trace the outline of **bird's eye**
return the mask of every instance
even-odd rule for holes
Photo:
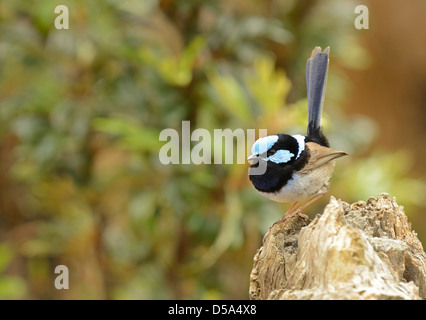
[[[276,152],[276,150],[274,149],[270,149],[269,151],[268,149],[267,155],[270,156],[274,155]]]

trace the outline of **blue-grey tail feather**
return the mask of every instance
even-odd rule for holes
[[[307,97],[308,101],[308,128],[307,137],[320,144],[328,146],[328,142],[322,133],[321,128],[321,117],[325,94],[328,70],[329,52],[329,46],[322,52],[320,47],[315,47],[310,58],[308,60],[306,66]]]

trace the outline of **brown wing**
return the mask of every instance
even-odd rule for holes
[[[313,142],[306,142],[306,146],[309,150],[310,154],[310,158],[308,162],[305,167],[300,172],[308,172],[313,170],[326,164],[335,159],[349,154],[343,151],[339,151],[331,148],[325,147]]]

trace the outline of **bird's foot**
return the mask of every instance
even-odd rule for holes
[[[263,244],[269,235],[271,230],[274,225],[282,222],[296,215],[296,214],[307,221],[310,220],[308,216],[302,213],[302,210],[325,195],[325,193],[320,193],[315,196],[307,202],[298,208],[294,210],[295,207],[298,203],[298,201],[294,203],[291,207],[282,218],[274,223],[268,230],[268,231],[263,238]]]
[[[264,236],[262,242],[263,244],[265,241],[270,233],[272,228],[277,224],[281,223],[290,218],[296,215],[297,215],[307,221],[309,220],[309,217],[303,213],[298,209],[291,212],[287,212],[282,218],[278,220],[269,228],[267,232]]]
[[[305,214],[301,212],[302,211],[298,209],[290,213],[285,215],[282,219],[283,221],[296,215],[297,215],[302,218],[306,220],[309,220],[309,217]]]

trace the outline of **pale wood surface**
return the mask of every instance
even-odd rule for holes
[[[316,216],[314,220],[308,221],[296,216],[274,225],[263,245],[256,254],[250,279],[250,299],[426,299],[426,255],[420,242],[407,220],[403,207],[398,206],[395,199],[386,194],[381,194],[377,199],[371,198],[366,202],[361,201],[350,205],[332,197],[323,214]]]

